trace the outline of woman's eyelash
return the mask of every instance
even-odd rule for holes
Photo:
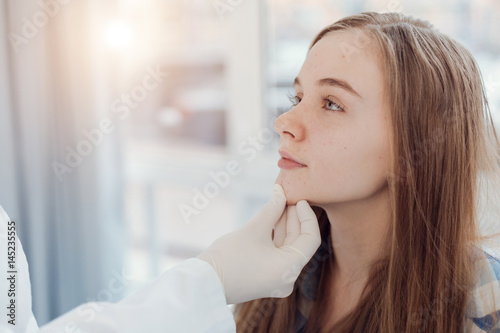
[[[292,105],[290,106],[292,107],[296,106],[299,102],[296,100],[300,98],[299,97],[291,93],[287,93],[288,98]]]
[[[326,108],[326,104],[330,103],[332,104],[339,109],[339,110],[344,111],[344,106],[339,103],[332,101],[329,96],[321,96],[321,99],[326,103],[323,107],[326,109],[331,111],[335,111],[327,108]],[[288,93],[287,95],[292,105],[291,106],[292,108],[299,104],[300,102],[300,97],[297,96],[291,93]]]
[[[332,101],[329,96],[322,96],[321,99],[327,103],[331,103],[339,109],[339,110],[344,111],[344,106],[339,103]],[[326,104],[324,107],[326,108]],[[331,109],[326,109],[329,110]],[[330,110],[333,111],[335,110]]]

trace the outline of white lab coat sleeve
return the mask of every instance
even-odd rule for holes
[[[90,332],[108,333],[115,332],[125,333],[140,332],[183,332],[187,333],[210,332],[236,332],[234,319],[231,309],[227,306],[221,283],[215,270],[206,262],[196,258],[191,258],[179,264],[166,272],[150,285],[116,303],[86,303],[41,328],[43,333]]]
[[[182,262],[164,273],[156,280],[137,292],[116,303],[86,303],[45,325],[39,330],[31,309],[31,290],[27,262],[20,243],[16,236],[16,315],[15,325],[9,324],[6,307],[10,300],[8,293],[10,286],[7,276],[0,278],[2,308],[6,310],[0,323],[0,333],[8,332],[17,333],[99,333],[118,332],[122,333],[143,332],[181,332],[186,333],[211,332],[236,332],[232,310],[227,306],[222,285],[217,274],[211,265],[195,257]],[[5,275],[9,274],[7,247],[9,239],[9,218],[0,206],[0,261]]]

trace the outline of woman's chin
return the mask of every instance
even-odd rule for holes
[[[287,196],[287,205],[296,205],[298,201],[301,201],[298,199],[288,198]]]
[[[284,186],[283,188],[287,199],[287,205],[295,205],[301,200],[307,200],[305,197],[296,191],[295,191],[289,187]]]
[[[306,200],[308,199],[304,197],[304,193],[298,189],[295,185],[283,180],[278,177],[275,182],[277,184],[281,185],[284,191],[285,195],[287,199],[287,205],[294,205],[301,200]]]

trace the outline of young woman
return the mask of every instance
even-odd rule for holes
[[[236,305],[235,312],[238,332],[381,332],[387,333],[416,332],[497,332],[500,328],[500,261],[482,250],[478,212],[482,179],[486,178],[495,188],[499,188],[499,143],[488,107],[478,66],[469,51],[425,22],[396,13],[379,14],[370,12],[347,17],[325,28],[314,38],[306,59],[294,83],[293,108],[276,119],[275,127],[280,136],[280,173],[276,182],[283,186],[290,206],[303,198],[312,205],[318,218],[323,243],[301,273],[290,296],[282,299],[265,298]],[[274,242],[278,245],[283,241],[276,238]]]

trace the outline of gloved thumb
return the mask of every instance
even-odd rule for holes
[[[297,216],[300,222],[300,235],[290,244],[280,248],[284,250],[286,248],[290,249],[290,254],[301,257],[300,262],[305,265],[311,258],[321,244],[321,236],[316,215],[306,200],[301,200],[296,205]]]
[[[274,184],[274,189],[272,198],[267,203],[252,219],[249,224],[253,225],[258,232],[267,235],[271,235],[272,230],[274,226],[278,221],[285,209],[286,205],[286,197],[283,190],[282,186],[278,184]]]

